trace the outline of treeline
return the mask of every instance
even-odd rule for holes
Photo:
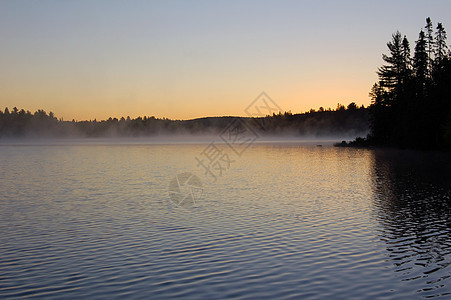
[[[371,131],[366,140],[358,139],[356,143],[373,145],[405,147],[410,148],[442,148],[451,146],[451,54],[446,43],[447,35],[442,23],[438,23],[435,30],[431,19],[427,17],[425,28],[419,32],[419,36],[414,45],[413,56],[411,54],[411,47],[407,37],[402,35],[399,31],[392,35],[392,40],[386,44],[390,52],[382,57],[386,64],[380,67],[377,72],[379,81],[373,85],[370,94],[372,101],[370,108]]]
[[[153,136],[165,134],[218,134],[232,122],[235,117],[211,117],[188,120],[172,120],[165,118],[148,117],[126,118],[111,118],[100,121],[95,120],[87,121],[68,121],[58,120],[52,112],[47,114],[44,110],[39,110],[34,113],[21,109],[13,108],[11,112],[7,107],[0,113],[0,138],[35,137],[126,137]],[[306,113],[296,114],[289,112],[276,114],[260,118],[242,118],[248,121],[263,135],[276,135],[315,136],[352,136],[366,134],[369,129],[369,118],[368,109],[363,106],[359,107],[353,102],[346,107],[338,103],[336,110],[321,108],[317,111],[313,109]]]

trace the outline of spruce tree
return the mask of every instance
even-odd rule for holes
[[[437,27],[437,31],[435,35],[435,45],[434,43],[435,64],[438,65],[445,59],[447,55],[448,49],[446,42],[447,36],[446,37],[446,32],[442,24],[443,23],[438,23]]]
[[[415,78],[416,88],[417,97],[423,97],[425,94],[427,75],[428,77],[428,56],[426,48],[426,41],[424,32],[421,30],[419,34],[419,37],[416,43],[414,51],[413,64],[414,74]]]
[[[433,25],[431,20],[429,16],[426,20],[425,30],[426,29],[425,35],[426,39],[426,50],[428,57],[428,75],[431,76],[433,60],[434,44],[434,40]]]
[[[383,59],[387,64],[379,68],[377,74],[378,74],[381,86],[387,90],[390,94],[392,101],[396,102],[398,100],[402,90],[403,79],[406,67],[405,54],[401,34],[398,30],[396,33],[392,35],[392,41],[387,43],[390,53],[389,55],[383,54]],[[388,103],[389,105],[394,103]]]

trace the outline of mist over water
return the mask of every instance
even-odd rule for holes
[[[207,144],[212,142],[220,144],[226,143],[221,137],[221,133],[213,133],[211,134],[166,134],[143,137],[92,137],[88,138],[84,137],[26,137],[6,138],[0,139],[0,146],[5,146],[20,145],[24,146],[29,145],[41,145],[45,146],[50,145],[118,145],[173,144]],[[258,131],[255,138],[251,144],[278,143],[294,143],[308,145],[330,145],[344,140],[349,141],[355,138],[352,134],[332,135],[314,136],[316,135],[297,135],[293,134],[267,135],[261,135]],[[364,136],[363,132],[361,135]]]
[[[0,148],[0,268],[0,298],[39,297],[51,298],[82,297],[184,298],[299,298],[400,298],[445,297],[451,293],[450,273],[451,251],[450,237],[451,161],[448,153],[374,150],[330,147],[326,141],[273,141],[257,140],[240,155],[234,155],[227,143],[218,144],[219,149],[230,154],[232,162],[214,182],[196,160],[211,142],[206,135],[204,142],[144,142],[140,139],[72,141],[66,144],[12,145],[3,144]],[[172,205],[168,189],[172,178],[183,172],[193,173],[201,180],[203,192],[195,207],[179,207]]]

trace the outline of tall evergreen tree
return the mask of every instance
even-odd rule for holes
[[[438,23],[437,27],[437,31],[435,35],[435,61],[436,65],[440,64],[446,57],[447,56],[448,48],[446,43],[447,35],[446,37],[446,32],[442,24],[443,23]]]
[[[405,84],[410,80],[411,72],[411,64],[412,66],[411,55],[410,44],[406,36],[404,36],[402,43],[403,66],[402,73],[402,77],[403,84]]]
[[[406,68],[406,64],[403,43],[401,34],[398,30],[396,33],[392,35],[392,41],[387,43],[390,53],[389,55],[383,54],[383,60],[388,64],[383,66],[379,68],[377,73],[379,77],[380,83],[382,87],[387,89],[390,94],[393,101],[396,101],[399,97],[401,93],[403,81],[404,73]],[[394,103],[388,103],[389,105]]]
[[[434,85],[430,92],[431,94],[431,101],[430,106],[435,113],[431,123],[433,124],[433,131],[435,138],[436,144],[441,145],[447,145],[451,147],[451,140],[449,134],[450,130],[451,110],[451,56],[448,55],[449,51],[446,42],[446,32],[442,24],[443,23],[438,23],[435,39],[435,57],[433,73],[433,81]]]
[[[387,144],[391,134],[393,117],[391,117],[390,110],[390,103],[388,95],[380,83],[375,83],[372,88],[369,94],[371,99],[370,114],[370,127],[371,131],[370,136],[374,143],[381,144]]]
[[[426,41],[424,32],[421,30],[419,34],[419,38],[416,42],[414,53],[413,64],[417,96],[419,97],[423,97],[425,93],[427,76],[428,76],[428,56],[426,48]]]
[[[371,118],[371,133],[368,137],[372,143],[382,145],[386,144],[404,147],[434,148],[446,145],[451,146],[450,132],[451,108],[451,55],[446,43],[446,33],[442,24],[438,22],[435,40],[431,19],[426,18],[426,32],[420,31],[418,39],[415,44],[413,59],[410,58],[410,47],[406,37],[402,38],[399,31],[392,35],[392,39],[387,45],[390,53],[382,56],[386,64],[378,69],[380,83],[374,85],[370,93],[372,104],[370,108]]]
[[[431,76],[432,66],[433,60],[434,44],[434,40],[433,25],[431,20],[429,16],[426,19],[426,23],[425,27],[426,31],[425,36],[426,34],[426,49],[428,57],[428,75]]]

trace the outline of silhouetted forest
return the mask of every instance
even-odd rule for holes
[[[390,52],[382,56],[386,64],[380,67],[377,72],[380,80],[372,86],[370,93],[372,103],[369,108],[370,112],[370,133],[366,139],[358,138],[349,145],[354,146],[364,146],[369,145],[429,149],[451,147],[451,54],[446,43],[447,35],[442,23],[438,23],[435,30],[431,19],[427,17],[425,28],[420,31],[411,56],[411,47],[407,38],[398,31],[392,35],[392,40],[386,44]]]
[[[128,137],[151,136],[167,134],[216,134],[222,132],[236,117],[211,117],[188,120],[172,120],[165,118],[147,117],[129,118],[112,118],[100,121],[95,120],[85,121],[68,121],[58,120],[52,112],[47,113],[43,110],[39,110],[34,113],[21,109],[13,108],[11,112],[7,107],[0,113],[0,138],[24,137]],[[338,103],[336,110],[321,108],[317,111],[313,109],[306,113],[296,114],[289,112],[276,114],[260,118],[241,118],[250,122],[259,133],[265,135],[285,135],[323,137],[330,136],[353,136],[365,134],[369,131],[369,118],[368,109],[363,106],[359,107],[353,102],[346,107]]]

